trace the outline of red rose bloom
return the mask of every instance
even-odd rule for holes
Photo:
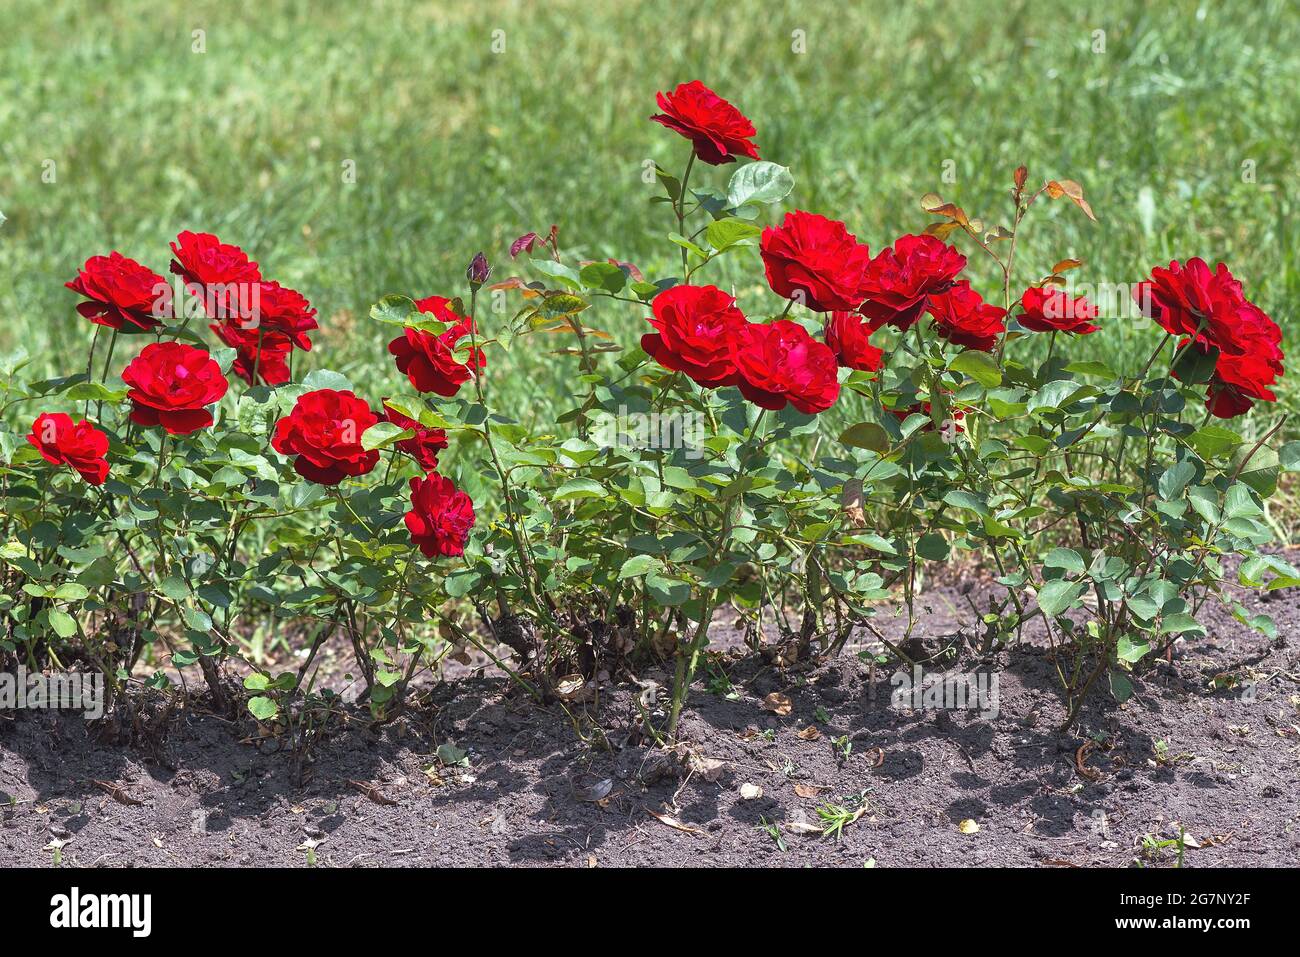
[[[844,224],[813,213],[794,211],[786,214],[781,227],[767,227],[761,235],[760,250],[770,287],[779,295],[797,301],[817,312],[857,309],[864,297],[864,278],[871,261],[869,248],[848,231]]]
[[[1262,311],[1250,303],[1247,308],[1237,313],[1240,321],[1234,331],[1234,338],[1244,346],[1245,351],[1238,355],[1220,351],[1207,390],[1207,409],[1218,418],[1232,418],[1247,412],[1256,401],[1275,401],[1276,397],[1270,388],[1283,372],[1280,328]],[[1209,353],[1210,344],[1204,336],[1196,340],[1183,340],[1178,349],[1194,348],[1203,353]],[[1179,364],[1175,359],[1173,374],[1179,378]]]
[[[88,299],[76,307],[80,314],[94,323],[116,329],[150,329],[172,314],[172,291],[165,278],[137,262],[114,251],[108,256],[91,256],[80,269],[76,278],[64,285]]]
[[[258,347],[258,329],[243,329],[238,323],[213,323],[209,327],[225,345],[236,350],[236,357],[230,370],[252,386],[256,384],[253,380],[253,370],[257,369],[257,379],[269,386],[276,386],[289,382],[290,374],[287,358],[294,346],[286,336],[276,333],[264,333],[261,338],[260,359]]]
[[[832,350],[841,366],[860,371],[877,371],[882,367],[883,351],[870,343],[871,329],[857,313],[838,311],[832,313],[825,324],[824,335],[827,346]]]
[[[485,358],[481,349],[471,349],[464,362],[458,360],[454,352],[457,343],[471,332],[471,320],[456,314],[449,306],[450,300],[436,295],[415,302],[419,311],[433,315],[450,326],[442,334],[436,334],[407,327],[403,335],[391,341],[387,349],[396,357],[397,370],[407,375],[414,388],[423,393],[433,392],[444,397],[453,397],[471,376],[485,367]]]
[[[909,328],[926,309],[929,297],[946,291],[967,263],[966,258],[953,247],[932,235],[903,235],[871,261],[864,283],[864,301],[860,310],[871,319],[872,327],[877,328],[888,323],[902,330]]]
[[[231,286],[255,283],[261,280],[260,267],[237,246],[223,243],[213,234],[182,231],[171,245],[174,255],[171,271],[182,276],[186,281],[202,288],[213,286]]]
[[[929,297],[928,307],[938,334],[955,344],[979,351],[991,351],[996,345],[998,336],[1005,332],[1005,310],[985,302],[965,279],[951,286],[947,292]]]
[[[733,348],[734,360],[740,375],[739,388],[746,398],[763,408],[779,410],[790,404],[804,414],[816,414],[832,406],[839,394],[838,369],[835,355],[828,346],[812,338],[802,326],[790,320],[778,320],[768,324],[750,323],[736,332]]]
[[[87,420],[74,423],[69,415],[62,413],[46,413],[38,416],[27,439],[47,462],[56,465],[67,465],[77,472],[87,483],[98,486],[103,483],[110,471],[105,457],[109,447],[108,436]]]
[[[688,286],[678,285],[660,292],[652,302],[653,317],[648,320],[658,332],[642,335],[641,347],[665,368],[685,373],[702,387],[709,388],[737,384],[737,374],[731,348],[732,339],[747,322],[732,296],[713,286]]]
[[[211,425],[215,419],[206,407],[220,400],[229,388],[217,362],[204,350],[175,342],[149,344],[122,372],[122,380],[129,386],[128,397],[133,403],[131,420],[142,426],[161,425],[169,434],[184,435]]]
[[[405,430],[410,430],[415,433],[412,438],[398,441],[395,445],[398,450],[411,456],[427,474],[437,469],[439,452],[449,447],[445,430],[426,427],[419,422],[391,408],[384,402],[383,411],[387,421]]]
[[[755,135],[755,127],[739,110],[697,80],[681,84],[671,93],[657,93],[657,101],[662,113],[654,115],[651,119],[691,140],[695,154],[701,161],[714,165],[730,163],[740,154],[755,160],[759,158],[758,148],[749,138]]]
[[[412,509],[405,514],[405,522],[413,542],[427,558],[461,556],[475,520],[473,504],[468,494],[455,488],[454,484],[444,476],[432,474],[424,478],[411,478],[410,483]]]
[[[1152,270],[1151,279],[1141,283],[1134,289],[1134,297],[1144,313],[1171,334],[1198,337],[1225,353],[1240,354],[1247,350],[1246,341],[1238,333],[1238,329],[1252,321],[1245,313],[1256,308],[1244,296],[1241,285],[1222,262],[1213,274],[1204,260],[1195,257],[1184,264],[1172,260],[1169,269],[1156,268]]]
[[[275,334],[285,337],[292,345],[309,352],[312,345],[306,333],[319,327],[315,319],[316,311],[299,292],[273,281],[264,281],[257,284],[257,300],[251,304],[251,315],[234,322],[242,329],[256,331],[260,329],[264,335]]]
[[[1084,297],[1071,298],[1063,290],[1045,287],[1031,287],[1025,291],[1020,301],[1022,313],[1016,317],[1022,327],[1035,332],[1065,332],[1083,335],[1097,331],[1099,327],[1091,323],[1098,315],[1097,307]]]
[[[299,397],[291,413],[277,422],[271,445],[280,454],[295,456],[294,469],[310,481],[325,485],[338,485],[344,477],[364,475],[374,468],[379,458],[378,450],[365,450],[360,442],[364,432],[377,422],[378,418],[365,401],[349,391],[323,389],[307,393]]]

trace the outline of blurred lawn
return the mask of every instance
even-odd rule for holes
[[[299,288],[317,305],[324,327],[308,365],[336,367],[377,392],[395,378],[384,351],[387,329],[365,321],[368,306],[385,292],[459,294],[465,265],[476,249],[488,250],[500,279],[511,272],[505,247],[518,233],[559,223],[568,250],[590,258],[618,256],[661,276],[673,273],[666,210],[649,206],[641,166],[647,158],[680,172],[685,141],[648,121],[656,90],[699,77],[754,119],[763,157],[792,167],[798,185],[790,203],[841,218],[874,250],[928,222],[915,201],[932,189],[992,222],[1005,207],[1010,171],[1024,161],[1033,178],[1070,177],[1081,181],[1102,222],[1096,227],[1065,202],[1049,204],[1020,248],[1026,282],[1066,255],[1086,260],[1080,282],[1132,282],[1154,264],[1195,255],[1225,260],[1292,338],[1291,304],[1300,298],[1295,136],[1300,127],[1300,17],[1294,2],[1134,4],[984,3],[531,2],[178,4],[131,0],[95,10],[73,0],[5,0],[0,55],[0,210],[11,220],[0,229],[0,351],[22,343],[58,373],[79,367],[90,333],[63,284],[87,256],[116,249],[165,272],[168,241],[182,228],[211,231],[250,250],[269,276]],[[522,417],[549,418],[573,373],[573,363],[516,350],[491,366]],[[1146,323],[1080,345],[1136,354],[1154,340]],[[755,252],[731,277],[746,300],[758,302],[762,274]],[[591,322],[629,334],[642,317],[629,307]],[[41,182],[46,160],[56,163],[56,183]],[[206,53],[191,52],[198,29],[206,31]],[[343,183],[344,161],[355,161],[356,183]],[[731,172],[696,169],[719,184]],[[497,30],[504,31],[505,52],[492,52]],[[976,250],[971,263],[991,280]],[[800,30],[807,52],[792,52]],[[957,181],[941,181],[948,161]]]

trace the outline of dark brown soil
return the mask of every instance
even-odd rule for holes
[[[999,669],[1000,714],[987,722],[970,711],[901,711],[890,708],[890,670],[881,669],[870,686],[866,665],[853,653],[808,672],[779,672],[754,657],[720,657],[700,679],[683,722],[682,763],[640,736],[637,700],[654,694],[636,686],[609,687],[596,703],[539,709],[498,677],[470,676],[434,686],[404,719],[372,732],[359,711],[316,749],[301,787],[281,742],[258,737],[254,721],[228,722],[193,709],[174,714],[165,743],[153,750],[113,745],[79,717],[32,712],[0,713],[0,864],[136,865],[567,865],[863,866],[1065,866],[1174,864],[1174,849],[1144,852],[1144,840],[1190,835],[1188,866],[1280,866],[1300,863],[1300,593],[1245,598],[1277,619],[1281,640],[1271,643],[1216,607],[1201,617],[1210,632],[1134,678],[1137,695],[1121,708],[1103,688],[1094,694],[1073,733],[1056,732],[1065,712],[1046,651],[1031,644],[981,664],[966,659],[960,668]],[[968,583],[925,593],[924,629],[931,642],[969,626]],[[825,823],[818,810],[834,804],[850,813],[839,840],[808,831]],[[441,766],[436,751],[449,743],[466,752],[464,765]],[[771,693],[789,696],[788,715],[764,709]],[[878,619],[885,634],[898,634],[898,622]],[[666,689],[666,673],[646,676]]]

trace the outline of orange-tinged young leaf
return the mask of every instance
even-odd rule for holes
[[[1069,270],[1081,267],[1083,263],[1081,260],[1070,258],[1062,260],[1052,267],[1051,273],[1055,274],[1059,274]]]
[[[1053,181],[1046,183],[1047,193],[1054,199],[1064,195],[1077,205],[1092,221],[1096,223],[1097,219],[1090,205],[1084,197],[1081,185],[1072,180]]]
[[[945,222],[933,223],[927,226],[924,231],[925,234],[934,236],[944,241],[954,231],[960,228],[959,224],[954,221],[950,220]]]
[[[1021,165],[1015,170],[1014,177],[1014,182],[1017,193],[1023,190],[1027,177],[1027,166]]]

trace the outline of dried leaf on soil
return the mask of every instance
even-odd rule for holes
[[[787,716],[793,711],[793,704],[792,700],[789,696],[776,692],[771,692],[764,699],[762,703],[762,709],[775,713],[780,716]]]
[[[655,811],[647,808],[647,812],[662,823],[674,829],[694,835],[699,835],[705,833],[698,828],[684,824],[674,817],[670,815]]]
[[[111,795],[115,800],[124,805],[141,806],[144,802],[133,797],[120,785],[98,780],[92,782]]]
[[[375,803],[386,806],[397,806],[398,802],[389,798],[382,793],[376,784],[352,780],[348,780],[348,784],[363,794],[368,798]]]

